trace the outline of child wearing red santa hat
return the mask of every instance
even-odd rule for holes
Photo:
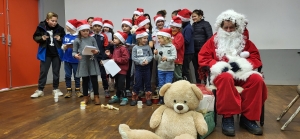
[[[125,84],[126,76],[129,66],[129,62],[128,64],[129,59],[129,55],[128,51],[124,45],[128,36],[127,33],[118,31],[114,35],[114,41],[113,39],[114,44],[116,47],[111,55],[110,49],[105,51],[105,52],[108,57],[115,61],[115,63],[122,69],[114,76],[115,78],[116,86],[117,92],[116,90],[116,95],[111,98],[112,99],[107,102],[110,104],[116,103],[120,101],[121,98],[121,100],[120,105],[122,106],[127,105],[128,101],[127,95],[125,91],[124,84]]]
[[[151,66],[149,65],[153,58],[152,50],[151,49],[148,44],[148,37],[149,35],[144,27],[140,27],[136,32],[137,46],[136,44],[133,48],[132,55],[132,60],[134,61],[135,73],[135,82],[133,87],[132,96],[132,100],[130,104],[131,106],[135,106],[137,103],[138,97],[140,92],[138,91],[145,91],[146,101],[147,106],[151,106],[152,105],[151,96],[152,95],[151,88],[151,74],[150,70]]]
[[[180,18],[176,16],[174,16],[171,21],[170,23],[170,27],[172,31],[172,43],[176,48],[177,53],[177,57],[175,61],[174,77],[174,81],[182,80],[182,67],[184,56],[184,38],[181,32],[182,22]]]
[[[175,68],[175,64],[174,62],[177,56],[176,57],[177,54],[175,46],[172,44],[171,33],[172,35],[172,30],[170,29],[161,29],[157,34],[158,40],[160,44],[160,47],[154,50],[154,58],[158,63],[158,67],[157,65],[158,71],[158,87],[161,88],[164,84],[168,83],[172,83],[173,79],[174,70]],[[161,95],[160,98],[159,104],[164,104],[163,98]]]
[[[93,87],[94,93],[94,101],[95,105],[99,105],[100,103],[98,87],[98,75],[100,75],[99,62],[95,59],[99,54],[99,50],[95,38],[90,36],[89,33],[90,26],[85,20],[83,21],[78,21],[77,25],[78,25],[77,29],[79,33],[78,34],[78,38],[75,39],[73,45],[73,51],[72,56],[79,60],[79,65],[76,72],[76,77],[82,77],[82,85],[84,98],[84,102],[87,104],[89,101],[88,91],[89,87],[89,82],[91,81]],[[83,51],[86,46],[93,46],[97,49],[90,51],[94,54],[92,55],[83,55]]]
[[[133,13],[132,21],[133,25],[137,25],[135,23],[135,21],[138,17],[143,15],[144,13],[144,9],[142,8],[137,8]]]

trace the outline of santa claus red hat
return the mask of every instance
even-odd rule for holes
[[[136,33],[136,39],[141,38],[147,36],[148,36],[148,34],[146,30],[146,28],[142,27],[141,27],[137,29],[135,33]]]
[[[136,12],[135,10],[133,14],[136,14],[140,16],[144,14],[144,9],[142,8],[137,8]]]
[[[161,16],[161,15],[157,15],[154,17],[154,21],[156,25],[157,21],[162,20],[160,21],[165,21],[164,17]]]
[[[167,29],[162,29],[157,33],[157,37],[159,34],[160,36],[171,37],[172,31],[170,28],[165,28]]]
[[[102,18],[100,17],[95,17],[92,23],[92,26],[97,25],[103,26]]]
[[[77,31],[77,27],[76,29],[77,23],[77,19],[71,19],[66,22],[66,26],[67,26],[74,31]]]
[[[119,31],[117,31],[114,35],[124,44],[128,36],[127,33]]]
[[[170,26],[173,26],[181,28],[182,26],[182,22],[180,18],[176,16],[174,16],[171,21],[170,24]]]
[[[180,10],[177,14],[178,18],[179,16],[183,22],[187,22],[190,21],[190,17],[192,13],[191,11],[185,8],[185,9]]]
[[[103,23],[103,27],[107,27],[113,29],[114,27],[112,21],[108,20],[104,20]]]
[[[86,29],[90,29],[90,26],[86,20],[79,20],[81,21],[77,21],[77,31],[80,31]]]
[[[144,16],[140,16],[135,20],[135,24],[139,26],[137,27],[141,27],[145,25],[151,21]]]
[[[239,33],[243,33],[248,22],[244,15],[241,14],[236,12],[233,10],[227,10],[223,12],[217,17],[217,19],[215,25],[215,26],[217,30],[221,27],[221,23],[225,20],[228,20],[237,25],[237,30]]]
[[[122,24],[125,24],[131,27],[132,27],[132,19],[124,19],[126,18],[122,19]]]

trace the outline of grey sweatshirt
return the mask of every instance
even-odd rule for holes
[[[157,47],[159,48],[156,50],[158,50],[158,54],[154,55],[154,59],[158,61],[158,70],[163,71],[174,71],[175,65],[174,60],[176,59],[177,55],[176,49],[174,45],[171,43],[165,45],[161,45],[161,47]],[[164,55],[167,59],[167,61],[161,61],[161,60]],[[163,52],[162,57],[159,53],[159,52]]]
[[[146,60],[147,60],[149,64],[151,62],[153,58],[153,54],[151,49],[149,45],[141,46],[135,45],[132,50],[132,60],[134,61],[135,65],[142,65],[143,61]]]

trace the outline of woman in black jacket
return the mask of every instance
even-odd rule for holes
[[[194,42],[194,46],[195,52],[194,57],[192,61],[194,66],[195,72],[196,81],[197,83],[201,83],[201,79],[199,77],[198,71],[199,67],[198,60],[198,54],[201,48],[209,38],[213,35],[212,33],[212,29],[210,23],[204,20],[203,11],[199,9],[195,9],[192,14],[193,26],[194,33],[193,34]],[[204,81],[205,83],[205,79],[203,79]]]
[[[50,12],[48,12],[45,20],[40,22],[33,36],[34,41],[36,41],[39,45],[38,50],[37,59],[40,60],[40,73],[38,83],[38,90],[35,91],[31,96],[31,98],[36,98],[44,95],[44,94],[43,90],[47,80],[47,76],[50,66],[51,64],[52,66],[53,78],[53,94],[63,95],[63,93],[58,89],[59,83],[59,75],[61,64],[61,60],[63,56],[64,52],[61,48],[62,42],[63,37],[65,36],[65,32],[63,27],[60,26],[57,22],[58,16],[56,13]]]

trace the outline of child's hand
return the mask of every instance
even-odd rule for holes
[[[102,65],[103,65],[102,61],[100,61],[99,64]]]
[[[156,55],[158,54],[158,50],[156,48],[154,51],[155,56]]]
[[[90,51],[94,54],[98,54],[99,51],[97,50],[92,50]]]
[[[105,53],[108,57],[110,54],[110,50],[106,50]]]
[[[66,50],[67,49],[67,45],[63,44],[61,48],[62,50]]]
[[[143,64],[146,65],[148,64],[148,61],[146,60],[144,60]]]
[[[162,59],[163,63],[165,61],[167,61],[167,57],[163,56]]]
[[[44,41],[48,38],[50,37],[46,35],[43,35],[42,38]]]
[[[59,35],[55,35],[54,38],[58,41],[60,41],[60,36]]]
[[[79,60],[83,57],[79,54],[76,54],[74,57]]]

